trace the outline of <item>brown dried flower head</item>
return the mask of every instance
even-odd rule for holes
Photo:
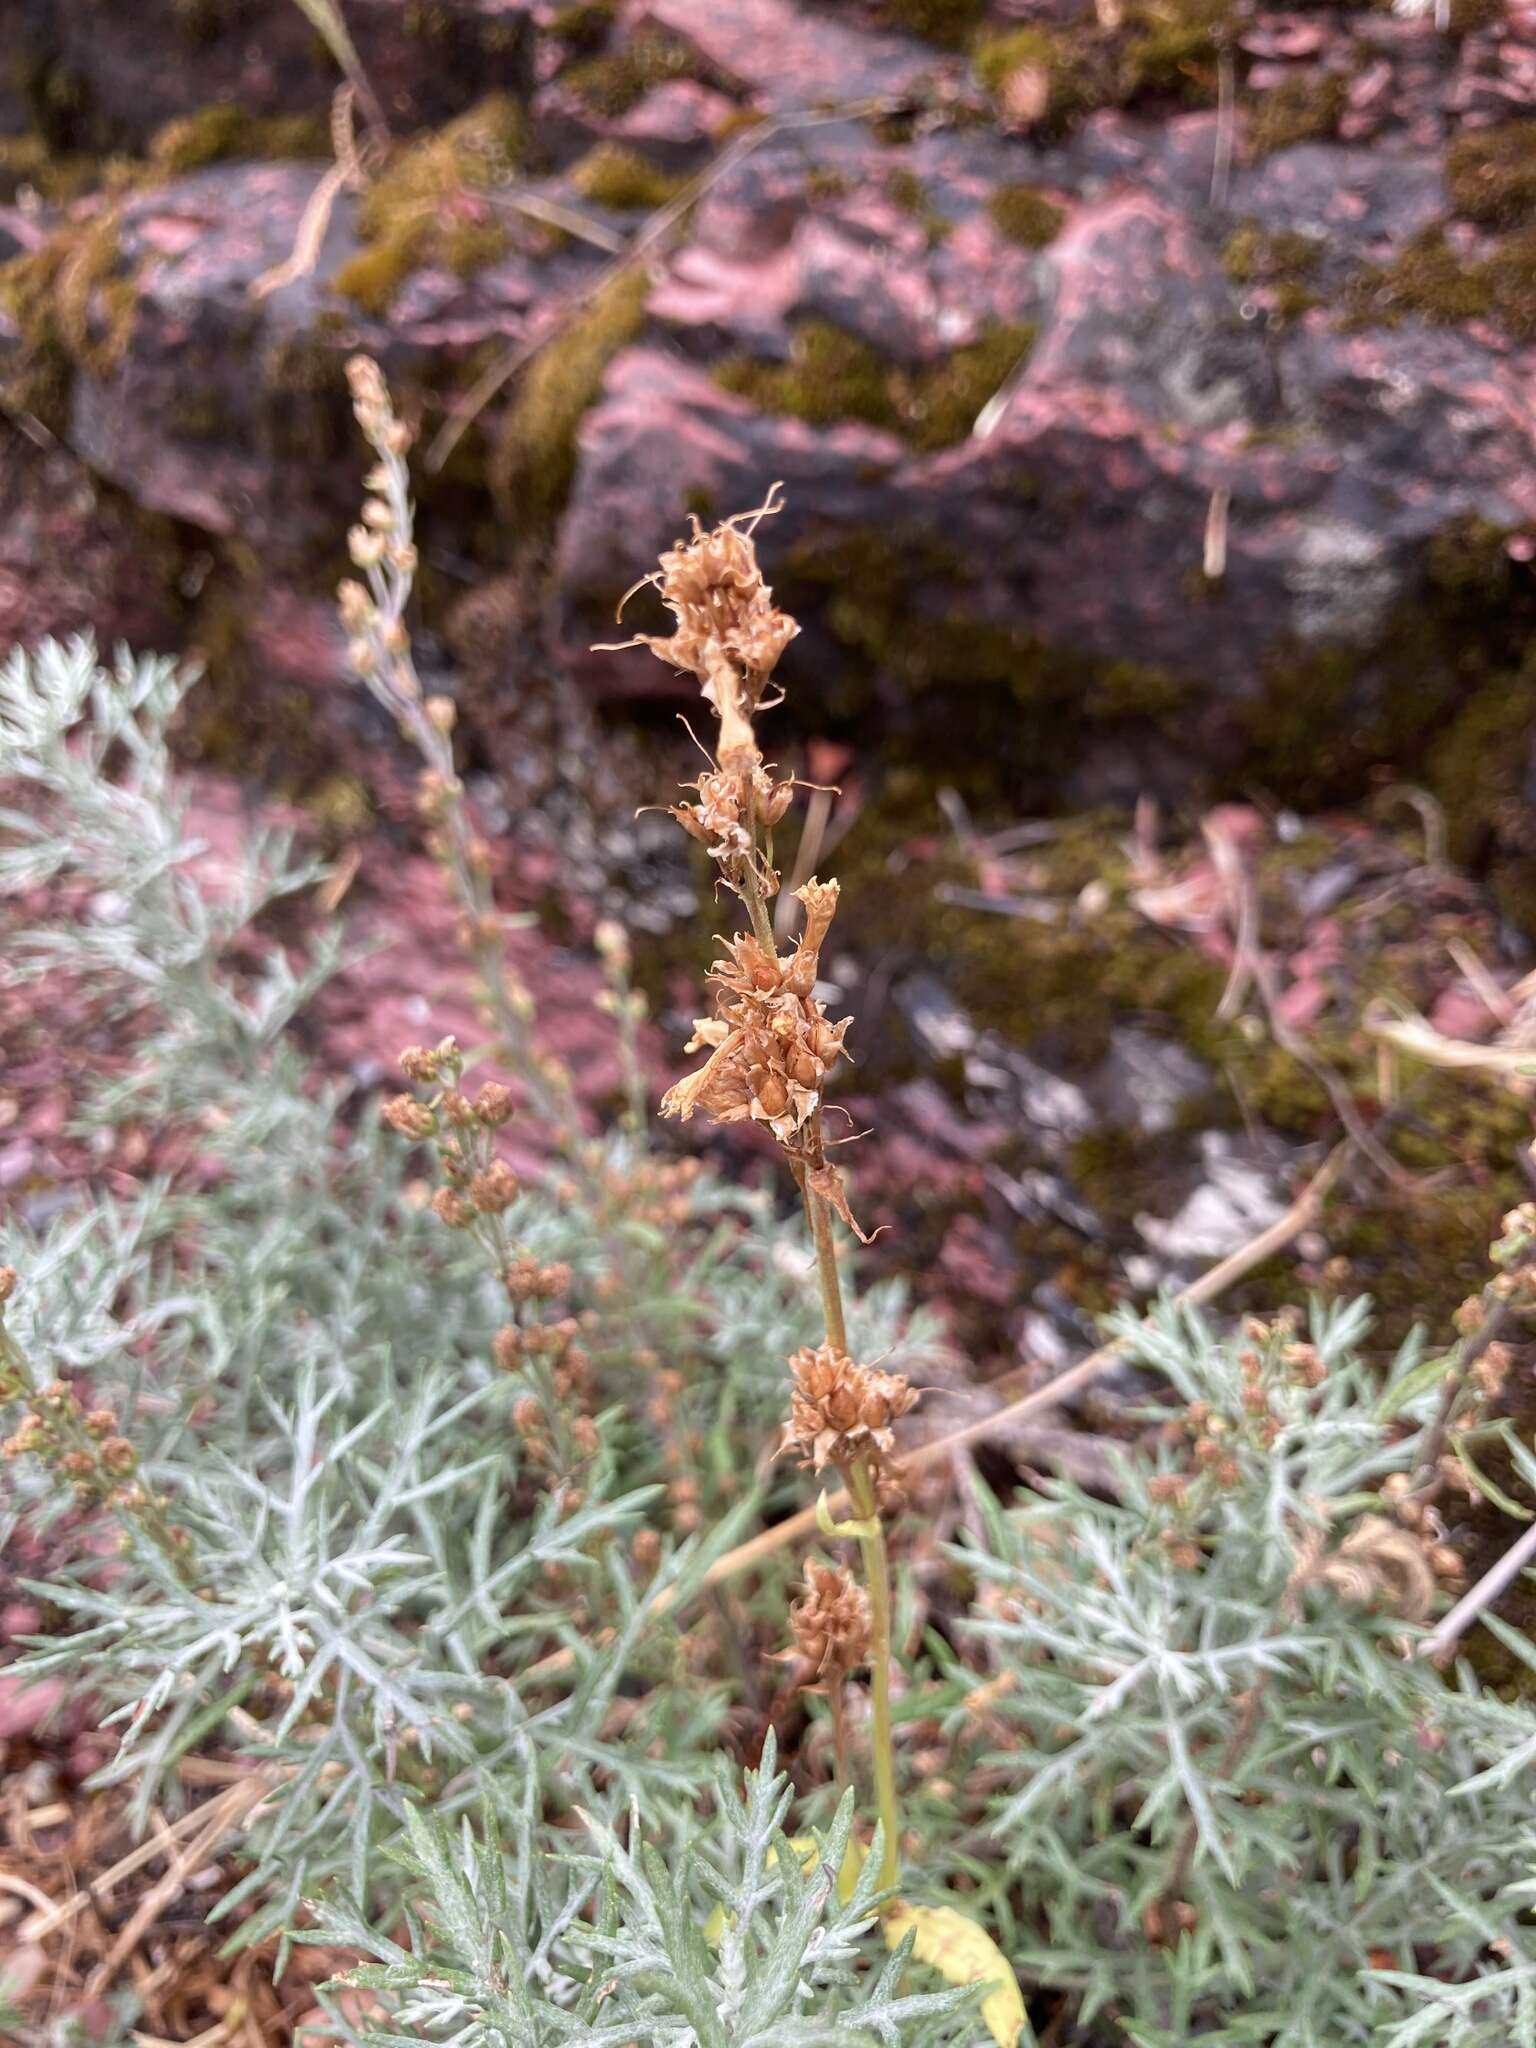
[[[793,781],[776,781],[760,761],[736,769],[710,769],[689,786],[697,791],[696,803],[668,807],[668,814],[705,847],[711,856],[733,874],[750,857],[753,820],[770,828],[782,820],[793,798]],[[765,867],[763,878],[766,884],[770,873]]]
[[[475,1174],[470,1183],[470,1198],[475,1210],[485,1214],[499,1214],[505,1211],[517,1196],[519,1186],[516,1175],[504,1161],[496,1160]]]
[[[436,1119],[426,1105],[409,1095],[401,1094],[389,1099],[383,1106],[381,1116],[386,1125],[403,1136],[418,1139],[432,1135],[436,1128]]]
[[[1351,1603],[1385,1610],[1412,1622],[1423,1622],[1434,1607],[1438,1587],[1430,1553],[1417,1537],[1383,1517],[1364,1515],[1331,1552],[1326,1551],[1321,1531],[1306,1530],[1298,1545],[1298,1563],[1292,1579],[1294,1585],[1321,1584]]]
[[[497,1128],[509,1121],[514,1113],[514,1103],[511,1090],[503,1083],[487,1082],[479,1089],[472,1104],[476,1115],[482,1123]]]
[[[780,1453],[795,1452],[801,1463],[821,1471],[828,1463],[841,1467],[862,1456],[876,1468],[893,1447],[892,1423],[914,1407],[920,1395],[903,1377],[858,1363],[829,1342],[799,1350],[789,1361],[792,1380],[790,1419],[784,1430]]]
[[[791,1605],[789,1617],[795,1653],[809,1664],[817,1679],[839,1678],[868,1662],[871,1634],[871,1612],[868,1594],[843,1567],[808,1560],[806,1570],[806,1595]]]
[[[677,623],[671,636],[639,635],[626,645],[645,645],[663,661],[695,674],[721,722],[719,754],[722,765],[731,766],[739,755],[756,753],[750,722],[784,649],[799,630],[795,621],[775,607],[756,559],[753,535],[760,519],[780,509],[775,485],[759,510],[726,521],[706,533],[694,518],[692,536],[662,553],[659,569],[642,581],[655,585]]]

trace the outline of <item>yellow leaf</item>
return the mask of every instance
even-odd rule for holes
[[[914,1956],[938,1970],[947,1982],[955,1985],[989,1983],[992,1987],[981,2000],[981,2015],[999,2048],[1017,2048],[1033,2039],[1016,1974],[993,1939],[978,1923],[951,1907],[918,1907],[897,1899],[884,1913],[884,1932],[887,1945],[894,1950],[910,1931],[914,1934]]]

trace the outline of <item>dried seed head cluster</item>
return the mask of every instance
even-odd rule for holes
[[[0,1266],[0,1402],[20,1401],[26,1409],[14,1434],[0,1442],[0,1459],[35,1457],[68,1488],[76,1506],[108,1509],[161,1548],[179,1575],[190,1581],[192,1545],[188,1531],[168,1521],[169,1498],[144,1484],[135,1445],[121,1433],[117,1412],[104,1406],[87,1410],[70,1384],[61,1378],[41,1386],[5,1327],[3,1308],[18,1284],[14,1268]],[[121,1542],[129,1543],[128,1528],[123,1526]]]
[[[802,937],[787,957],[778,951],[762,907],[780,886],[761,835],[783,818],[793,797],[793,783],[775,780],[763,764],[752,723],[776,664],[798,627],[776,607],[757,562],[753,534],[761,517],[780,508],[775,487],[762,507],[705,533],[695,520],[692,538],[667,551],[651,578],[678,623],[672,636],[639,636],[631,642],[696,675],[719,723],[715,759],[695,784],[697,802],[670,808],[685,830],[704,844],[752,913],[752,931],[732,938],[710,972],[713,1014],[698,1021],[688,1050],[708,1049],[705,1065],[667,1091],[661,1110],[686,1121],[699,1109],[719,1122],[755,1121],[772,1131],[808,1188],[856,1230],[840,1175],[828,1160],[819,1116],[827,1074],[843,1054],[850,1020],[831,1022],[815,992],[821,950],[839,898],[837,882],[812,879],[795,893],[806,913]]]
[[[642,1158],[603,1162],[595,1175],[600,1220],[636,1220],[666,1230],[680,1229],[696,1214],[695,1188],[703,1172],[703,1163],[695,1159],[662,1160]]]
[[[712,1048],[704,1066],[669,1090],[663,1100],[662,1112],[686,1120],[701,1108],[722,1124],[749,1119],[765,1123],[782,1144],[794,1148],[804,1127],[817,1111],[828,1070],[842,1053],[849,1019],[832,1025],[814,994],[819,952],[838,900],[838,884],[811,882],[797,893],[806,910],[806,926],[797,947],[787,958],[766,949],[752,933],[740,934],[729,942],[727,956],[714,962],[709,979],[716,999],[713,1017],[698,1020],[689,1049]]]
[[[828,1341],[799,1350],[789,1361],[792,1382],[790,1419],[784,1430],[780,1454],[795,1452],[800,1462],[820,1472],[829,1464],[843,1469],[858,1458],[876,1472],[893,1447],[892,1423],[914,1407],[920,1395],[904,1377],[858,1363]]]
[[[789,1618],[795,1653],[808,1664],[818,1681],[834,1683],[868,1662],[872,1620],[869,1596],[844,1567],[807,1561],[805,1596],[791,1605]]]
[[[776,779],[760,762],[748,770],[710,769],[689,786],[698,792],[695,803],[667,807],[669,813],[689,835],[702,843],[730,881],[737,880],[753,856],[753,824],[772,830],[785,816],[793,797],[793,781]],[[764,862],[759,869],[767,894],[775,892],[778,880]]]

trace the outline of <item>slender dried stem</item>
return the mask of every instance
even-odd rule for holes
[[[1492,1605],[1521,1572],[1536,1559],[1536,1523],[1533,1523],[1483,1577],[1456,1604],[1421,1646],[1421,1654],[1436,1660],[1449,1656],[1471,1623]]]

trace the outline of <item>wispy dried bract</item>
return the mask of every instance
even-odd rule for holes
[[[1376,1608],[1420,1624],[1433,1613],[1440,1588],[1425,1540],[1379,1515],[1366,1515],[1344,1537],[1335,1549],[1327,1550],[1321,1531],[1307,1530],[1299,1547],[1294,1586],[1322,1585],[1356,1605]]]

